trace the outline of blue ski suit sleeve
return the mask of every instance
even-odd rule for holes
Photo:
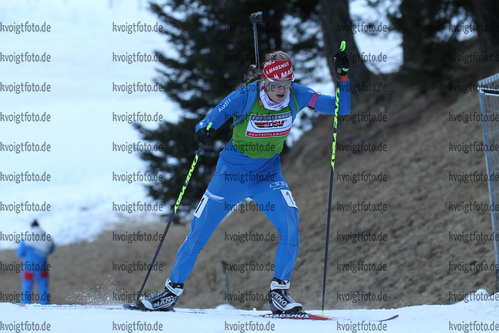
[[[340,83],[340,89],[339,106],[338,115],[344,115],[349,114],[351,110],[351,105],[349,84],[349,80]],[[311,88],[294,83],[293,87],[299,106],[300,110],[308,106],[314,95],[315,91]],[[317,99],[314,109],[317,111],[322,113],[333,114],[335,113],[335,97],[328,95],[320,95]]]
[[[201,121],[196,125],[196,133],[200,128],[207,127],[210,122],[212,123],[212,128],[217,129],[221,126],[228,120],[239,113],[244,109],[248,96],[248,92],[245,86],[244,86],[230,94],[223,100]]]

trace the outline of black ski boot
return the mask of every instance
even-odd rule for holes
[[[288,293],[288,290],[290,286],[290,282],[274,278],[271,283],[269,293],[269,307],[273,314],[292,313],[299,313],[303,312],[301,304],[294,301]]]
[[[139,300],[136,302],[136,306],[141,309],[145,311],[174,311],[173,307],[174,308],[178,302],[183,292],[183,284],[174,284],[168,279],[165,285],[165,290],[146,296],[141,296]]]

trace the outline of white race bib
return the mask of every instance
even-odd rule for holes
[[[292,112],[285,112],[287,113],[264,115],[259,115],[251,114],[246,131],[246,136],[251,137],[278,137],[287,135],[290,132],[292,124]]]

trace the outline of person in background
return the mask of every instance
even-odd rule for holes
[[[32,300],[32,294],[33,284],[36,280],[38,286],[39,304],[50,304],[49,283],[49,266],[47,261],[47,257],[54,252],[55,245],[51,238],[39,225],[36,218],[31,225],[31,233],[27,235],[26,239],[21,242],[16,254],[18,257],[23,258],[23,269],[21,273],[22,291],[22,295],[21,304],[30,304]]]

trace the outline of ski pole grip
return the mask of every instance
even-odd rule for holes
[[[263,12],[259,11],[255,13],[253,13],[250,15],[250,19],[251,23],[255,24],[256,23],[261,23],[262,21],[262,13]]]

